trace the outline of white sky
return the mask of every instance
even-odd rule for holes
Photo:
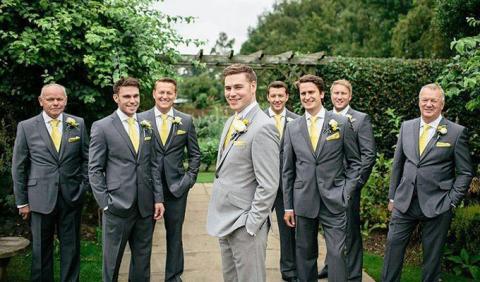
[[[204,54],[209,54],[220,32],[226,32],[229,39],[235,38],[235,42],[234,49],[236,54],[240,49],[241,45],[247,38],[248,26],[252,27],[256,26],[258,16],[267,11],[272,10],[272,6],[275,0],[165,0],[156,5],[163,13],[174,16],[192,16],[196,18],[195,22],[191,24],[177,24],[175,27],[180,34],[187,38],[194,38],[208,41],[205,46],[201,47],[204,51]],[[187,54],[197,54],[200,48],[193,46],[179,46],[178,50],[182,53]]]

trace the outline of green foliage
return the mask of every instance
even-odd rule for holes
[[[213,46],[209,54],[223,55],[228,54],[233,48],[235,41],[235,39],[229,39],[227,34],[224,32],[220,32],[218,38],[215,43],[214,48]]]
[[[204,167],[202,168],[207,172],[211,166],[216,163],[220,136],[222,132],[225,121],[225,117],[221,112],[219,108],[214,108],[211,114],[203,117],[199,117],[194,120],[195,125],[201,153],[201,163]]]
[[[209,138],[207,139],[201,139],[199,140],[199,144],[201,155],[201,162],[204,166],[204,171],[208,171],[211,165],[216,163],[217,156],[218,152],[219,140],[218,138]]]
[[[180,82],[179,87],[179,96],[190,100],[194,104],[197,109],[204,109],[208,107],[218,103],[223,100],[223,86],[221,82],[212,72],[205,71],[200,74],[195,76],[190,76],[186,77]]]
[[[459,255],[455,255],[450,252],[446,252],[446,259],[453,265],[452,268],[453,272],[457,275],[461,275],[466,273],[476,280],[480,280],[480,255],[478,254],[474,255],[470,254],[464,249],[462,249]]]
[[[480,204],[476,204],[464,207],[457,208],[451,225],[449,238],[448,241],[450,246],[454,253],[460,253],[461,249],[465,248],[467,252],[474,254],[478,253],[478,250],[480,250]]]
[[[450,41],[458,38],[476,35],[480,33],[480,26],[472,26],[467,24],[467,17],[480,18],[480,0],[436,0],[436,20],[441,31],[446,35],[446,39]]]

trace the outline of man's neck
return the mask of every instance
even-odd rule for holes
[[[283,113],[285,108],[284,106],[281,110],[278,111],[271,107],[270,108],[271,110],[274,114],[279,115]]]
[[[323,106],[320,107],[316,109],[307,110],[308,113],[312,116],[316,116],[321,110]]]
[[[167,114],[171,111],[172,107],[171,107],[167,109],[161,109],[156,106],[155,106],[158,111],[162,114]]]
[[[421,117],[423,121],[425,124],[429,124],[433,122],[439,118],[439,116],[434,117],[430,118],[427,118],[423,116]]]

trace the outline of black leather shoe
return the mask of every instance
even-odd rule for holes
[[[282,281],[283,280],[287,282],[296,282],[298,281],[296,277],[282,277]]]
[[[324,279],[328,278],[328,270],[325,268],[324,268],[319,272],[318,277],[318,279]]]

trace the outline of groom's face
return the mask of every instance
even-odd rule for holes
[[[249,81],[245,73],[236,74],[225,76],[225,84],[224,89],[225,93],[225,97],[231,109],[238,113],[240,112],[253,102],[255,99],[256,85],[256,81]]]
[[[120,87],[118,93],[113,95],[113,99],[117,104],[119,109],[129,117],[133,116],[136,112],[140,103],[140,97],[139,88],[132,86],[123,86],[125,87]]]

